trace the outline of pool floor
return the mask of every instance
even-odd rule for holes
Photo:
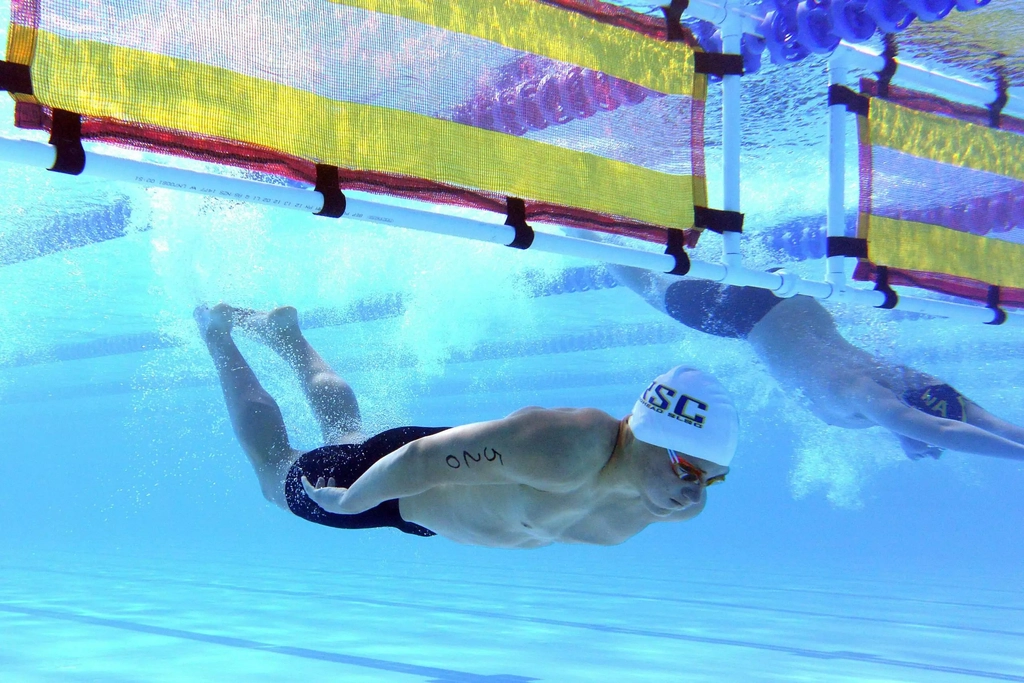
[[[674,578],[670,567],[648,567],[643,575],[617,574],[614,567],[499,560],[489,565],[486,552],[475,562],[440,563],[427,558],[365,561],[353,555],[318,558],[316,548],[307,548],[301,561],[296,556],[176,555],[36,553],[10,557],[0,562],[0,667],[4,681],[186,681],[209,680],[480,681],[513,683],[531,681],[901,681],[1024,680],[1024,592],[922,581],[913,583],[858,576],[856,581],[824,577],[708,572]]]

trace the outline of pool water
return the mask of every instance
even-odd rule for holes
[[[782,390],[743,343],[688,331],[613,283],[598,264],[439,237],[0,165],[0,461],[0,681],[336,680],[355,681],[953,681],[983,679],[1024,682],[1024,465],[948,452],[938,461],[910,462],[881,430],[847,431],[826,426],[811,415],[801,397]],[[190,315],[195,305],[219,301],[261,309],[294,304],[310,341],[356,389],[368,432],[405,424],[448,425],[500,417],[524,405],[596,407],[621,417],[653,376],[684,361],[714,372],[738,400],[743,430],[729,482],[710,491],[707,509],[692,522],[655,525],[619,547],[561,546],[521,552],[477,548],[385,530],[341,531],[309,524],[266,503],[229,425],[213,368]],[[824,212],[824,63],[810,59],[786,70],[764,68],[747,88],[743,200],[751,239]],[[1024,424],[1021,328],[972,326],[884,311],[829,305],[846,337],[873,352],[941,377],[1007,421]],[[280,359],[240,334],[238,344],[284,412],[293,446],[315,448],[320,435],[296,381]],[[709,101],[709,176],[713,201],[719,191],[714,97]],[[751,263],[766,268],[789,258],[762,246],[748,252]],[[11,126],[11,104],[0,103],[0,135],[34,137]],[[787,264],[809,277],[825,271],[821,260]],[[709,233],[697,256],[714,260],[720,243]],[[856,195],[852,152],[849,197]]]

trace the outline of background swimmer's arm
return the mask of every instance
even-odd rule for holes
[[[627,287],[639,295],[652,306],[663,313],[667,313],[665,303],[665,294],[667,289],[673,282],[677,281],[679,277],[631,267],[612,264],[604,265],[620,285]]]
[[[630,289],[639,295],[649,304],[663,313],[667,313],[665,305],[665,290],[680,277],[638,268],[605,263],[605,267],[620,284]],[[599,232],[572,228],[567,228],[566,232],[569,236],[589,240],[618,245],[623,243],[622,239]]]
[[[873,382],[866,382],[863,388],[864,399],[861,409],[862,413],[877,424],[899,435],[935,446],[974,454],[1024,460],[1024,446],[974,425],[928,415],[903,403],[889,390]]]
[[[607,462],[614,448],[618,432],[618,421],[601,411],[585,409],[568,411],[550,410],[519,411],[504,419],[456,427],[412,442],[381,459],[370,468],[348,489],[306,489],[311,498],[327,510],[344,514],[354,514],[371,508],[386,500],[413,496],[438,486],[461,485],[521,484],[545,491],[562,492],[574,490],[595,476]]]

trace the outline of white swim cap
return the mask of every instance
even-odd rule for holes
[[[629,422],[632,432],[638,440],[725,466],[729,465],[736,450],[739,430],[737,411],[724,387],[711,375],[700,370],[679,366],[654,379],[634,405]]]

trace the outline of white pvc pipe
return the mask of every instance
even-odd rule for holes
[[[741,75],[725,75],[723,79],[722,119],[723,123],[722,141],[723,159],[723,210],[733,212],[740,212],[741,150]],[[739,54],[741,50],[742,27],[739,18],[731,12],[722,26],[723,51],[727,54]],[[723,261],[729,269],[742,268],[741,243],[741,233],[724,232],[722,236],[723,240]]]
[[[845,130],[847,113],[844,105],[837,104],[829,107],[828,132],[828,180],[827,237],[845,237]],[[826,265],[826,281],[834,285],[840,298],[845,288],[845,256],[829,256]],[[829,84],[845,85],[848,74],[844,57],[840,52],[832,55],[829,61]]]
[[[114,180],[131,182],[149,187],[169,189],[190,193],[314,213],[322,209],[323,197],[318,193],[303,189],[280,186],[156,165],[123,158],[87,153],[84,174]]]
[[[982,84],[932,71],[923,67],[898,60],[898,67],[893,80],[920,89],[931,91],[964,103],[979,106],[987,106],[993,102],[997,95],[994,83]],[[849,65],[876,72],[881,70],[885,63],[884,57],[861,45],[854,45],[842,42],[836,52],[842,52]],[[1010,92],[1008,102],[1001,111],[1009,116],[1024,117],[1024,98]]]
[[[55,164],[56,152],[55,148],[47,144],[21,140],[10,140],[0,137],[0,151],[4,160],[13,163],[50,169]]]
[[[730,15],[739,20],[740,32],[758,35],[758,28],[764,17],[755,13],[743,2],[732,2],[725,0],[720,3],[713,0],[692,0],[685,11],[686,15],[706,21],[718,26],[723,26]]]
[[[997,97],[994,84],[983,85],[928,70],[922,67],[900,61],[896,80],[908,85],[941,93],[953,99],[980,106],[987,106]],[[741,33],[760,35],[759,27],[764,15],[755,14],[745,3],[732,0],[692,0],[686,10],[687,15],[707,21],[724,28],[731,16],[739,23]],[[842,41],[836,52],[844,52],[851,65],[873,71],[880,71],[884,65],[884,58],[863,46]],[[1017,92],[1009,92],[1009,100],[1002,111],[1010,116],[1024,118],[1024,96],[1016,88]]]
[[[312,213],[322,209],[323,199],[319,192],[214,175],[88,152],[83,173],[119,181]],[[395,226],[504,245],[514,240],[515,228],[501,224],[402,207],[349,197],[345,218],[369,223]],[[664,254],[536,231],[531,249],[668,273],[675,265],[674,257]],[[692,260],[688,276],[727,284],[753,286],[773,291],[782,296],[801,294],[821,299],[833,298],[836,289],[829,283],[804,280],[792,274],[770,273]],[[901,296],[897,308],[973,322],[990,322],[995,315],[987,308]],[[54,163],[54,151],[48,145],[30,141],[0,138],[0,160],[46,168]],[[860,304],[877,306],[885,300],[880,292],[847,288],[844,300]],[[1024,316],[1010,315],[1008,322],[1014,324],[1024,323]]]

